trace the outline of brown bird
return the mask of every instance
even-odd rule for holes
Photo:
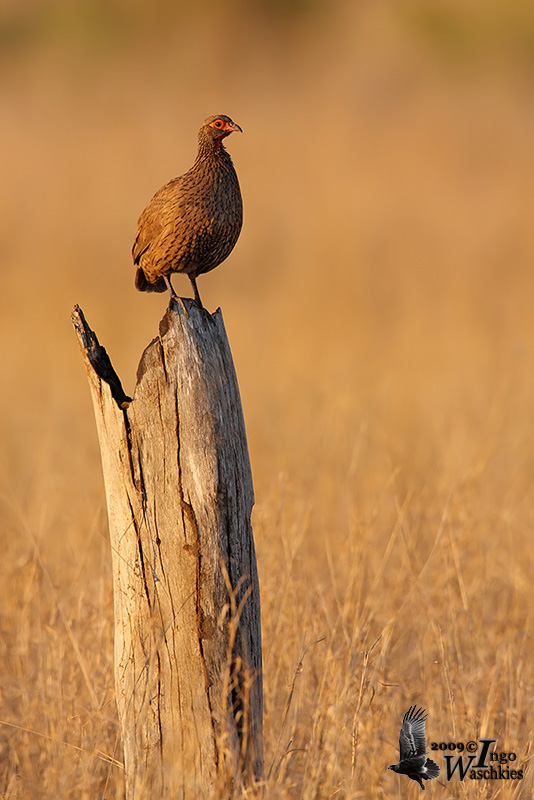
[[[175,272],[187,274],[191,281],[196,302],[202,307],[196,281],[198,275],[211,271],[225,260],[234,248],[242,227],[242,201],[238,179],[230,156],[223,145],[223,139],[235,131],[242,132],[242,128],[225,115],[207,117],[199,132],[197,157],[192,167],[183,175],[171,180],[156,192],[140,216],[132,253],[136,270],[135,285],[139,291],[162,292],[168,288],[173,298],[177,297],[169,276]]]

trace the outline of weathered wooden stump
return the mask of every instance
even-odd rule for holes
[[[262,770],[262,691],[259,587],[250,517],[254,500],[251,472],[237,379],[220,310],[213,315],[189,301],[172,302],[160,323],[159,336],[148,345],[140,361],[133,400],[127,397],[107,355],[78,306],[73,311],[73,321],[87,369],[98,430],[108,510],[114,583],[116,696],[123,741],[127,800],[226,796],[260,778]]]

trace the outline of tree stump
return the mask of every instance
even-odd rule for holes
[[[160,323],[158,336],[146,348],[139,364],[133,400],[126,395],[106,353],[77,305],[71,315],[88,373],[99,438],[109,521],[114,586],[116,695],[124,752],[127,800],[231,796],[238,788],[262,777],[262,674],[259,584],[250,519],[254,498],[244,422],[234,366],[220,310],[213,315],[188,300],[172,301]]]

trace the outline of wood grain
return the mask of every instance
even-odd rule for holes
[[[142,353],[133,400],[126,395],[108,357],[78,306],[73,311],[73,321],[87,370],[98,430],[107,502],[114,581],[115,629],[115,683],[124,750],[127,799],[229,795],[240,785],[260,778],[262,771],[262,696],[260,602],[254,545],[250,519],[254,497],[244,421],[235,370],[220,309],[213,316],[186,299],[171,303],[159,326],[159,334]]]

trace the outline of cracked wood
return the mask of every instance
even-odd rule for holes
[[[185,300],[172,303],[160,323],[159,334],[145,349],[139,365],[133,399],[127,396],[106,352],[87,323],[80,308],[74,308],[73,321],[87,369],[98,430],[108,510],[114,583],[116,693],[124,750],[127,798],[214,796],[262,776],[262,697],[259,587],[250,518],[254,499],[250,466],[238,385],[220,310],[213,315]]]

